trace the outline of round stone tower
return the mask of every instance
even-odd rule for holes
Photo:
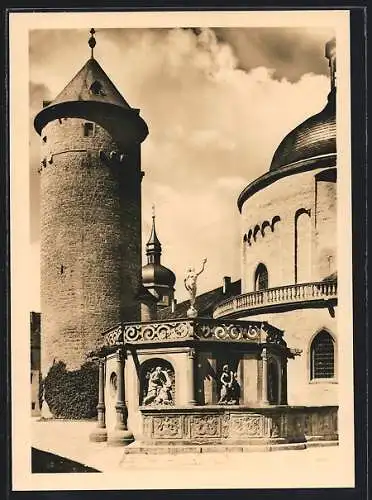
[[[40,172],[41,182],[41,367],[44,378],[54,361],[64,361],[68,370],[78,370],[85,361],[88,353],[95,349],[104,331],[122,321],[140,320],[140,305],[136,299],[141,282],[141,172],[140,145],[148,133],[147,125],[139,115],[139,110],[131,108],[115,87],[93,56],[95,41],[93,34],[89,41],[92,56],[60,94],[36,115],[34,125],[41,137],[42,149]]]

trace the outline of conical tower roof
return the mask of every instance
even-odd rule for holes
[[[60,103],[64,103],[70,101],[85,101],[106,103],[119,106],[125,109],[132,109],[106,74],[96,59],[90,58],[66,86],[49,105],[50,106]]]
[[[100,65],[93,56],[93,47],[95,46],[95,40],[92,36],[88,43],[92,50],[92,54],[90,58],[54,100],[41,110],[35,117],[34,124],[36,131],[40,134],[45,125],[52,120],[65,117],[76,117],[81,118],[92,116],[92,110],[96,111],[94,115],[103,117],[108,115],[112,118],[116,118],[122,121],[121,129],[126,131],[127,141],[131,143],[141,143],[148,134],[147,125],[139,115],[139,109],[132,108],[117,89]],[[94,45],[90,45],[93,39]]]

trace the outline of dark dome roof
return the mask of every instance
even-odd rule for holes
[[[161,285],[170,287],[174,287],[176,279],[175,275],[172,271],[165,267],[160,264],[154,263],[149,263],[142,267],[142,281],[145,286],[150,284]]]
[[[282,141],[276,151],[271,162],[270,171],[275,171],[287,165],[300,161],[329,154],[336,154],[336,94],[335,89],[329,94],[327,104],[321,112],[309,118],[299,125],[286,136]]]

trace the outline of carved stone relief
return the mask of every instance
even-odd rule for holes
[[[235,415],[231,415],[230,426],[230,436],[233,437],[240,436],[238,437],[263,436],[263,423],[264,425],[263,417],[257,416]]]
[[[182,438],[182,416],[167,416],[163,417],[153,417],[153,436],[156,438]]]
[[[210,415],[203,416],[196,416],[192,417],[191,422],[191,437],[220,437],[220,429],[218,416]]]

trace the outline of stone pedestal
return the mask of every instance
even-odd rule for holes
[[[293,407],[282,405],[255,408],[243,406],[216,406],[206,407],[141,408],[143,419],[143,438],[136,446],[126,448],[124,453],[180,453],[191,452],[195,453],[211,451],[268,451],[284,449],[303,449],[309,446],[325,446],[338,444],[337,420],[338,406],[320,407]]]

